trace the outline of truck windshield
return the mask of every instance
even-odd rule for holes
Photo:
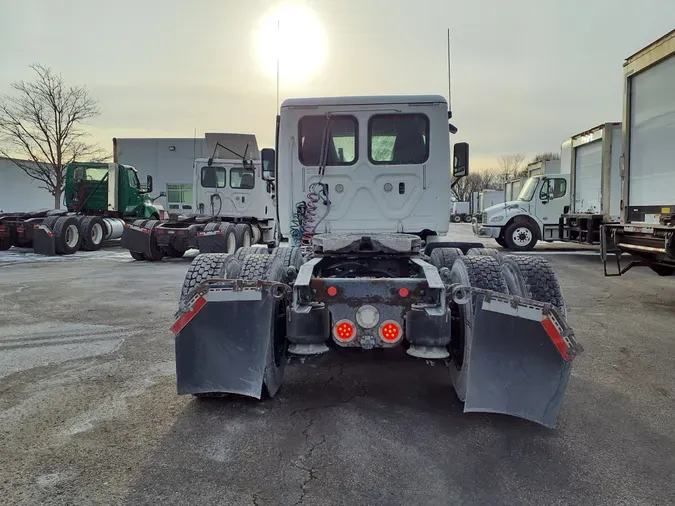
[[[522,201],[531,201],[535,193],[535,191],[539,183],[540,177],[533,177],[528,179],[519,194],[517,200]]]

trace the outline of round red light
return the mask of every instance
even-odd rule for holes
[[[355,327],[353,323],[347,320],[343,320],[338,322],[335,326],[333,330],[334,336],[337,340],[345,342],[350,340],[355,337],[356,331]]]
[[[328,287],[327,292],[330,297],[335,296],[337,293],[337,288],[333,286],[329,286],[331,287]]]
[[[403,287],[399,289],[399,295],[402,297],[406,297],[409,295],[409,291],[407,288]]]
[[[391,322],[385,322],[380,328],[380,335],[382,339],[386,342],[392,343],[396,342],[400,339],[401,335],[401,328],[399,324],[395,322],[389,321]]]

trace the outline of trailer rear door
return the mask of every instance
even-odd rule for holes
[[[587,212],[599,213],[601,210],[601,201],[602,197],[601,188],[602,164],[602,151],[603,144],[601,139],[596,141],[577,147],[575,151],[575,211],[580,213]]]
[[[637,206],[659,206],[672,204],[675,199],[675,54],[661,62],[629,78],[630,82],[630,101],[629,128],[630,136],[629,159],[630,166],[629,200],[631,209]],[[648,215],[655,211],[644,209]]]

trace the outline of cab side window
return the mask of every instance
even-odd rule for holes
[[[564,179],[558,178],[554,178],[549,180],[549,184],[551,185],[552,191],[552,198],[554,199],[564,197],[566,193],[567,185],[567,181]]]

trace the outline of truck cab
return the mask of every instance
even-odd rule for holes
[[[494,205],[483,210],[480,223],[475,217],[473,223],[473,233],[479,237],[492,238],[501,246],[516,251],[527,251],[533,249],[539,240],[548,241],[559,240],[559,217],[570,209],[569,174],[558,174],[556,175],[540,175],[529,178],[525,183],[516,200]]]
[[[390,97],[347,97],[287,100],[282,104],[278,134],[279,186],[277,194],[281,235],[296,244],[310,241],[313,234],[334,233],[411,233],[426,238],[446,233],[449,225],[450,187],[448,127],[448,104],[441,96],[394,96]]]
[[[131,166],[113,163],[95,163],[73,162],[66,167],[65,202],[68,211],[103,215],[120,218],[125,217],[136,217],[143,218],[160,217],[160,209],[152,203],[149,195],[152,191],[152,177],[148,175],[146,189],[141,188],[137,170]]]
[[[273,176],[263,173],[261,163],[249,160],[197,158],[194,163],[194,189],[196,187],[194,207],[198,214],[224,218],[245,218],[255,220],[270,220],[274,218],[275,210],[272,195],[274,186],[272,181]]]

